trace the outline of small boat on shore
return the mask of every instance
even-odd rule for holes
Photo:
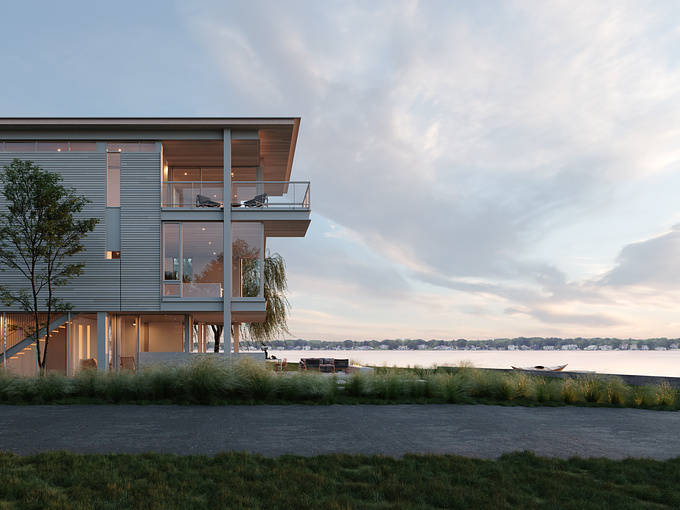
[[[512,366],[512,369],[517,370],[521,370],[544,371],[562,371],[567,365],[566,363],[565,365],[553,366],[543,366],[539,365],[530,367],[518,367]]]

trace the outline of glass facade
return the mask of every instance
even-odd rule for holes
[[[164,246],[163,261],[163,295],[181,297],[221,298],[223,294],[223,222],[183,222],[181,223],[165,223],[163,227]]]
[[[232,297],[253,298],[262,296],[263,239],[262,230],[262,224],[257,222],[232,222]]]

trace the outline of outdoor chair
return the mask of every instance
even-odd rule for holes
[[[335,371],[334,361],[336,361],[332,358],[321,358],[320,361],[320,372],[327,373],[334,373]]]
[[[212,200],[208,197],[198,194],[196,197],[196,207],[221,207],[221,204]]]
[[[287,362],[287,358],[283,358],[283,359],[280,364],[277,362],[275,370],[277,372],[285,372],[286,370]]]
[[[301,361],[304,361],[304,370],[315,370],[320,371],[320,361],[322,361],[318,358],[308,358]]]
[[[121,370],[126,370],[134,372],[136,367],[135,357],[127,357],[121,356],[120,360],[121,364]]]
[[[342,371],[343,371],[347,374],[349,374],[349,359],[335,359],[334,365],[335,371],[336,373]]]
[[[244,207],[262,207],[266,205],[268,201],[268,197],[267,193],[262,193],[264,194],[257,195],[252,199],[244,202]]]
[[[93,358],[88,358],[90,359],[82,359],[80,360],[80,364],[82,369],[96,369],[97,367],[97,360]]]

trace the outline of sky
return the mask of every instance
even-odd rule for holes
[[[0,116],[302,117],[292,179],[311,181],[312,224],[305,238],[269,239],[268,247],[286,258],[292,310],[289,325],[292,338],[331,340],[403,338],[444,339],[484,339],[523,336],[650,338],[680,336],[680,5],[671,1],[512,1],[316,0],[304,1],[146,0],[109,2],[0,0]]]

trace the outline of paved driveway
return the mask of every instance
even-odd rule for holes
[[[273,456],[291,453],[307,456],[338,452],[388,455],[398,457],[408,453],[454,454],[482,458],[496,458],[503,453],[528,449],[542,456],[566,458],[571,456],[612,458],[641,457],[664,459],[680,456],[680,413],[629,409],[564,407],[554,408],[531,408],[476,405],[389,405],[277,406],[273,405],[208,407],[198,406],[74,406],[0,406],[0,450],[15,452],[22,455],[54,450],[66,450],[79,453],[137,453],[151,451],[184,454],[215,454],[222,451],[244,451]]]

